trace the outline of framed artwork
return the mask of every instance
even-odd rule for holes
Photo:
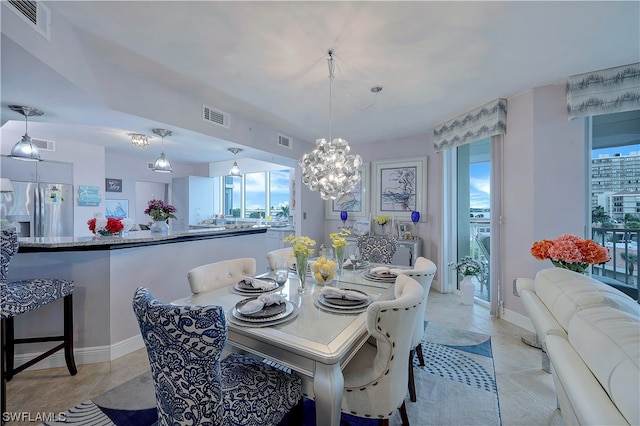
[[[427,164],[426,157],[419,157],[416,159],[412,159],[374,162],[373,183],[372,187],[374,204],[372,209],[374,217],[381,215],[387,215],[396,220],[411,220],[411,211],[419,211],[425,214],[426,206],[426,168]]]
[[[359,171],[361,178],[360,182],[349,192],[344,194],[335,200],[329,200],[325,201],[325,219],[340,219],[340,211],[348,211],[348,219],[367,217],[369,213],[369,175],[370,163],[366,162],[360,167]]]
[[[121,219],[129,217],[129,211],[128,200],[124,199],[106,199],[105,202],[105,218],[112,218]]]
[[[105,181],[105,192],[122,192],[122,179],[118,179],[106,178]]]

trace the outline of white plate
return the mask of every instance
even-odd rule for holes
[[[290,302],[286,300],[286,306],[285,311],[279,314],[275,315],[271,317],[263,318],[256,318],[248,317],[243,315],[234,307],[232,310],[232,314],[235,318],[244,322],[257,323],[264,323],[276,321],[280,319],[284,318],[290,315],[294,310],[294,305]]]

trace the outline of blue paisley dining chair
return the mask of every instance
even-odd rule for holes
[[[233,353],[221,360],[221,354],[227,340],[227,324],[223,309],[219,306],[182,306],[162,303],[156,299],[148,289],[141,287],[134,292],[133,306],[148,353],[155,389],[159,425],[200,425],[233,426],[239,425],[258,426],[276,425],[292,410],[291,423],[302,424],[302,395],[300,378],[244,355]]]
[[[362,235],[357,238],[356,244],[362,256],[362,260],[375,263],[390,264],[397,248],[398,238],[386,235]]]
[[[74,285],[73,281],[53,278],[37,278],[7,282],[9,264],[12,258],[18,251],[19,246],[16,228],[5,228],[0,230],[1,239],[0,250],[1,254],[0,275],[0,314],[2,334],[2,393],[1,406],[2,414],[6,413],[6,382],[11,380],[13,376],[59,351],[64,349],[65,359],[69,373],[74,376],[77,372],[73,350],[73,297]],[[59,299],[63,299],[63,334],[58,336],[51,336],[16,338],[14,334],[14,317],[33,311]],[[14,365],[15,344],[22,344],[53,341],[62,341],[58,345],[16,367]]]

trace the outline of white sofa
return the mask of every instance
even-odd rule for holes
[[[559,268],[551,268],[539,271],[534,280],[518,278],[516,285],[524,306],[533,324],[543,349],[543,368],[553,373],[560,407],[565,424],[640,424],[639,404],[640,396],[640,305],[634,300],[617,290],[585,275]],[[546,368],[549,360],[553,369]]]

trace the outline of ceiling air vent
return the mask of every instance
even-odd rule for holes
[[[278,145],[285,147],[289,149],[292,149],[292,141],[290,137],[280,134],[278,134]]]
[[[39,150],[50,151],[54,151],[56,150],[55,145],[55,141],[47,140],[32,138],[31,140],[32,144],[36,146]]]
[[[203,120],[226,128],[230,128],[230,115],[221,111],[217,110],[206,105],[203,105]]]
[[[43,36],[48,40],[50,40],[50,10],[40,1],[18,0],[8,0],[8,3],[13,7],[10,7],[17,15],[34,28]]]

